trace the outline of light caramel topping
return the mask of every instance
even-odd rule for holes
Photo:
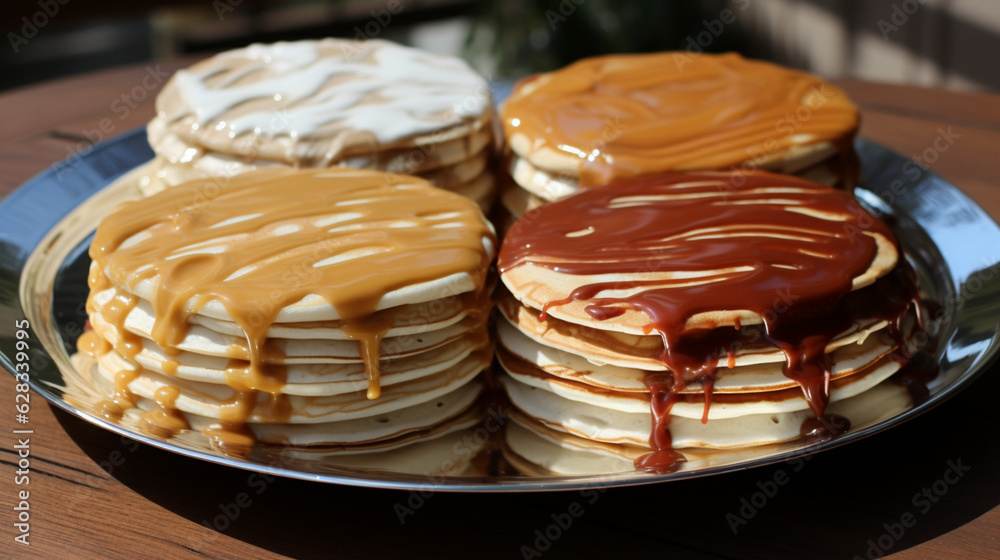
[[[100,415],[111,420],[116,420],[121,418],[125,410],[134,407],[136,403],[136,397],[128,387],[139,375],[139,370],[126,370],[117,371],[114,376],[114,386],[113,393],[110,399],[103,400],[97,404],[97,409]]]
[[[158,407],[141,415],[141,427],[148,432],[163,437],[167,437],[186,429],[190,429],[190,425],[184,415],[176,408],[175,403],[180,394],[180,390],[176,387],[170,386],[165,386],[158,388],[154,395],[154,402]]]
[[[246,334],[249,359],[232,361],[226,379],[239,392],[222,421],[237,424],[243,421],[256,400],[256,391],[272,392],[284,381],[282,368],[264,362],[266,332],[281,311],[305,299],[318,297],[330,305],[349,336],[362,344],[370,381],[369,397],[378,397],[378,344],[389,325],[369,320],[388,294],[436,281],[427,301],[483,288],[496,238],[474,203],[414,178],[366,171],[336,170],[297,172],[283,170],[252,173],[233,179],[221,193],[210,181],[191,182],[120,208],[101,223],[90,251],[99,271],[90,278],[92,291],[108,283],[133,294],[142,282],[154,287],[150,299],[156,313],[152,339],[167,352],[186,335],[190,317],[211,302],[217,302]],[[134,300],[116,305],[120,310],[105,317],[125,333],[122,323]],[[275,404],[277,416],[283,406]]]
[[[243,423],[232,423],[224,421],[203,431],[204,435],[208,437],[213,447],[228,455],[237,456],[245,456],[249,454],[256,442],[256,435]]]
[[[603,184],[613,179],[660,171],[727,168],[776,156],[795,146],[815,143],[849,141],[858,127],[858,111],[841,90],[812,75],[762,62],[747,60],[735,54],[717,55],[670,52],[640,55],[614,55],[585,59],[557,71],[532,77],[520,82],[501,112],[504,129],[516,152],[530,160],[541,149],[578,161],[580,182],[584,187]]]
[[[98,267],[92,267],[89,273],[88,280],[91,288],[86,304],[86,308],[89,314],[99,310],[102,317],[115,325],[123,325],[127,317],[139,302],[139,298],[132,294],[119,292],[104,305],[98,305],[94,298],[95,293],[110,286],[107,278]],[[142,349],[142,342],[140,337],[121,327],[115,349],[124,357],[132,361]],[[96,356],[96,352],[79,348],[92,356]],[[102,342],[102,348],[107,342]]]

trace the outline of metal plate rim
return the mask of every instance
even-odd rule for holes
[[[826,443],[792,450],[744,462],[664,475],[643,475],[629,478],[601,475],[546,477],[534,480],[525,480],[517,477],[497,478],[485,483],[478,478],[441,476],[438,483],[424,476],[389,473],[373,476],[313,473],[240,460],[178,445],[133,431],[82,410],[65,401],[47,386],[33,379],[29,383],[31,389],[63,411],[101,428],[161,449],[196,459],[255,472],[304,480],[383,489],[461,492],[566,491],[592,487],[632,486],[694,478],[759,467],[835,448],[870,436],[913,419],[952,397],[979,377],[1000,354],[1000,334],[994,329],[993,336],[964,374],[931,399],[884,421]],[[87,174],[87,180],[96,182],[95,192],[115,178],[129,171],[133,167],[113,165],[119,159],[139,165],[143,155],[152,156],[144,137],[145,129],[140,127],[87,151],[73,164],[80,168],[95,160],[111,167],[95,178]],[[57,171],[57,164],[26,182],[0,202],[0,217],[5,218],[19,211],[18,204],[29,197]],[[967,207],[973,208],[1000,239],[1000,229],[989,215],[958,189],[932,173],[926,173],[921,180],[942,183]],[[7,220],[0,220],[0,246],[24,248],[24,244],[12,239]],[[895,158],[896,163],[910,160],[861,138],[858,147],[884,152],[884,157]],[[13,375],[15,370],[13,361],[6,348],[0,346],[0,365]],[[16,304],[16,312],[25,313],[18,294],[14,301],[1,303]],[[64,215],[48,216],[51,221],[46,231],[63,219]],[[0,340],[10,338],[6,332],[8,325],[0,325]],[[131,158],[113,157],[130,150],[135,152]],[[867,190],[869,201],[877,203],[877,195]],[[0,268],[0,277],[12,272],[10,267]],[[24,266],[27,257],[15,263]],[[17,270],[18,285],[21,279],[21,270]]]

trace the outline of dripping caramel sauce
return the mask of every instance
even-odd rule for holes
[[[225,372],[226,384],[233,389],[233,396],[222,403],[219,423],[204,432],[221,449],[241,449],[256,441],[245,422],[255,410],[271,422],[286,422],[291,412],[288,397],[281,392],[287,376],[277,348],[267,342],[267,332],[282,310],[310,295],[319,295],[338,312],[338,325],[349,338],[358,342],[368,381],[368,398],[379,397],[379,358],[382,338],[392,326],[392,313],[376,313],[384,294],[412,285],[466,273],[472,280],[474,298],[461,293],[464,303],[482,302],[491,258],[483,244],[497,242],[475,203],[414,178],[359,170],[298,172],[282,170],[253,173],[235,178],[215,197],[206,197],[211,181],[194,181],[122,206],[100,223],[89,253],[95,264],[89,276],[88,314],[99,313],[119,334],[113,349],[131,362],[142,349],[142,339],[123,326],[140,299],[134,293],[141,282],[152,282],[154,321],[150,338],[169,356],[178,354],[177,344],[187,336],[191,316],[211,301],[219,302],[245,335],[245,345],[235,346]],[[143,415],[143,425],[159,433],[174,432],[184,425],[172,391],[156,392],[157,409]],[[128,387],[140,371],[117,373],[112,398],[98,406],[103,416],[117,418],[137,401]],[[95,357],[109,350],[109,342],[85,335],[79,349]],[[99,309],[93,294],[114,287],[117,295]],[[196,252],[190,248],[223,245],[222,251]],[[169,360],[163,371],[176,370],[177,364]],[[313,265],[334,259],[324,267]]]
[[[158,408],[142,413],[140,427],[148,432],[161,437],[170,437],[184,430],[191,429],[189,424],[181,411],[176,408],[176,400],[180,395],[180,391],[177,387],[165,386],[157,389],[154,394],[154,401]]]

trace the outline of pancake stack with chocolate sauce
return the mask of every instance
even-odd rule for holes
[[[603,185],[617,179],[650,173],[684,170],[762,169],[801,176],[829,185],[851,188],[857,179],[859,165],[851,143],[858,127],[858,111],[842,91],[815,76],[763,62],[747,60],[736,54],[667,53],[607,56],[585,59],[557,71],[533,76],[519,82],[501,108],[501,119],[508,142],[510,172],[516,185],[505,186],[500,194],[505,215],[498,220],[505,231],[514,220],[547,201],[559,199],[588,186]]]
[[[916,288],[891,231],[844,192],[800,178],[761,171],[671,173],[623,179],[606,186],[590,188],[544,206],[514,224],[503,241],[498,264],[505,289],[498,299],[497,358],[505,373],[500,380],[515,408],[505,441],[507,458],[521,470],[569,474],[633,469],[662,473],[684,467],[685,457],[698,455],[701,449],[751,447],[792,440],[825,441],[856,425],[875,421],[909,397],[903,386],[887,381],[907,359],[906,333],[915,325]]]
[[[115,420],[131,414],[147,430],[164,436],[191,429],[202,432],[223,450],[244,454],[255,444],[288,446],[301,451],[348,454],[395,448],[474,426],[482,416],[476,401],[484,387],[477,376],[493,359],[486,324],[491,307],[489,271],[495,253],[496,235],[474,202],[416,178],[364,170],[256,170],[233,178],[221,192],[210,189],[210,180],[188,182],[119,208],[101,222],[91,247],[90,295],[87,306],[92,328],[77,345],[97,363],[88,371],[103,397],[97,412]]]
[[[302,168],[352,167],[422,176],[435,185],[474,199],[486,210],[492,203],[495,187],[491,168],[494,150],[493,103],[487,83],[461,59],[424,52],[381,40],[364,41],[327,39],[286,43],[260,44],[225,52],[177,72],[164,87],[156,101],[157,115],[148,125],[148,140],[157,154],[141,184],[147,195],[188,180],[217,176],[220,186],[225,179],[256,168],[287,166]]]

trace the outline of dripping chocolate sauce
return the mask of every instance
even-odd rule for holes
[[[732,368],[744,325],[688,324],[697,314],[725,310],[748,310],[763,318],[763,336],[785,354],[784,375],[797,383],[813,414],[799,429],[803,438],[811,443],[830,440],[851,428],[846,418],[826,414],[832,368],[825,347],[862,317],[885,320],[898,345],[906,346],[901,319],[912,307],[919,311],[915,279],[902,257],[891,272],[868,286],[852,292],[853,280],[869,269],[879,251],[874,235],[899,248],[889,227],[872,216],[847,194],[806,180],[758,171],[745,175],[746,181],[736,188],[724,172],[662,174],[620,181],[605,187],[592,188],[538,209],[534,220],[513,225],[498,256],[501,273],[526,263],[570,275],[623,274],[624,280],[578,286],[567,298],[544,303],[540,314],[543,321],[550,309],[579,301],[586,302],[585,312],[596,321],[610,320],[634,309],[650,317],[645,332],[659,334],[664,345],[660,359],[669,372],[647,372],[645,383],[651,394],[652,431],[649,444],[654,451],[636,460],[637,469],[661,474],[679,469],[684,456],[673,449],[669,426],[670,412],[679,392],[692,383],[701,383],[706,396],[703,421],[707,421],[720,349],[728,352],[728,366]],[[628,279],[628,275],[646,272],[693,272],[705,272],[707,281]],[[597,297],[604,290],[636,290],[635,294],[622,297]],[[745,234],[729,237],[691,233],[720,230]],[[586,235],[566,235],[580,230],[584,224],[592,231]],[[840,221],[817,218],[829,214],[840,216]],[[638,204],[615,204],[622,200],[639,200]]]

